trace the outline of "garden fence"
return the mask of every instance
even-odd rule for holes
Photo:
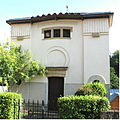
[[[43,101],[40,103],[38,100],[37,102],[33,101],[31,102],[30,100],[26,101],[24,99],[23,106],[21,113],[21,118],[26,119],[55,119],[59,118],[59,112],[58,111],[54,111],[48,110],[48,105],[43,103],[45,102]]]

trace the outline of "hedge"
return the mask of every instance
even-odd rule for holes
[[[75,96],[61,97],[58,99],[58,103],[60,115],[61,120],[62,119],[99,119],[100,117],[100,113],[101,111],[105,111],[109,109],[110,109],[110,107],[108,99],[105,97],[95,96],[89,95],[90,96],[86,95],[87,96]]]
[[[22,101],[22,96],[20,94],[9,92],[3,92],[5,93],[0,93],[0,119],[17,119],[18,117],[18,108],[19,110],[18,106],[19,108],[19,102],[18,104],[19,100]]]
[[[105,84],[103,84],[100,82],[90,82],[88,83],[83,86],[79,88],[75,94],[76,95],[93,95],[102,96],[102,97],[106,95],[107,93],[107,91],[104,85]]]

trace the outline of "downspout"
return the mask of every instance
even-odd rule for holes
[[[31,47],[32,43],[32,27],[33,23],[32,18],[34,17],[31,17],[30,29],[29,27],[30,30],[29,33],[30,38],[29,36],[30,41],[29,39],[30,45],[30,49],[32,52],[32,45]],[[29,100],[31,97],[30,91],[31,87],[31,84],[29,79],[28,86],[28,96],[27,96]]]
[[[84,41],[83,28],[83,24],[84,18],[82,18],[82,25],[81,23],[82,29],[82,83],[84,86]]]

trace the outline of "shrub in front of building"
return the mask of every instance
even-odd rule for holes
[[[22,102],[22,98],[21,94],[14,93],[10,92],[3,92],[5,93],[0,93],[0,119],[18,119],[18,113],[20,102],[21,100]]]
[[[103,84],[100,82],[90,82],[88,83],[83,86],[79,88],[75,94],[75,95],[79,95],[77,96],[82,95],[95,95],[102,96],[102,97],[106,95],[107,93],[107,91],[104,85],[105,84]]]
[[[99,119],[100,117],[100,112],[105,111],[109,109],[110,109],[110,107],[108,99],[105,97],[96,96],[90,95],[86,95],[84,96],[75,96],[61,97],[58,99],[58,103],[60,115],[61,120],[62,119]]]

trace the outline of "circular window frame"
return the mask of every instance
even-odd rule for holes
[[[103,83],[106,84],[106,80],[105,79],[102,75],[96,74],[95,75],[91,75],[88,80],[88,82],[95,82],[93,81],[98,80]]]

